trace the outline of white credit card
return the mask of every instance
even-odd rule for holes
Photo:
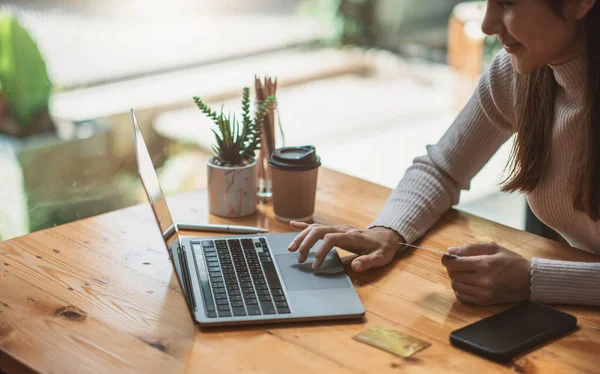
[[[447,256],[455,258],[456,258],[460,257],[455,254],[451,254],[447,252],[444,252],[439,250],[423,247],[400,242],[399,244],[405,246],[422,250],[432,253],[434,253],[443,256]]]

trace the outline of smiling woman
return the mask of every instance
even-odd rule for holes
[[[586,39],[576,37],[585,34],[583,27],[578,21],[588,13],[589,7],[581,6],[575,7],[573,1],[555,0],[518,0],[514,1],[488,1],[486,13],[482,26],[482,31],[488,35],[496,35],[499,41],[510,55],[513,66],[518,73],[525,75],[543,67],[549,63],[557,65],[573,60],[584,52]]]
[[[568,179],[582,187],[571,192],[574,206],[596,221],[599,217],[600,202],[598,193],[600,188],[600,134],[597,130],[600,125],[600,96],[596,94],[600,69],[600,47],[597,42],[600,35],[600,10],[593,0],[574,1],[549,0],[522,2],[520,10],[515,2],[508,8],[498,9],[489,1],[487,15],[482,27],[488,34],[496,34],[511,57],[511,63],[520,74],[527,74],[523,91],[525,97],[518,109],[517,137],[510,182],[503,187],[505,191],[520,190],[531,193],[540,182],[551,146],[552,136],[551,130],[554,117],[556,86],[553,71],[561,70],[568,62],[580,60],[585,71],[578,72],[588,77],[587,81],[557,82],[561,86],[572,83],[581,89],[577,93],[585,107],[582,134],[585,138],[575,159],[580,162],[573,164],[573,172]]]
[[[516,134],[508,176],[502,190],[525,192],[534,213],[563,236],[572,246],[600,255],[600,43],[600,2],[596,0],[522,0],[506,1],[488,0],[482,29],[486,34],[496,36],[504,47],[491,64],[489,71],[483,75],[473,96],[450,128],[437,144],[429,146],[425,156],[417,158],[393,192],[380,215],[367,229],[292,223],[292,228],[302,230],[289,249],[301,252],[300,261],[306,260],[306,251],[319,239],[325,239],[315,258],[320,259],[336,245],[360,254],[352,264],[356,272],[388,264],[399,249],[398,242],[415,242],[453,205],[457,204],[460,190],[469,188],[471,179],[510,136]],[[600,305],[600,263],[578,263],[535,258],[531,261],[494,243],[467,243],[448,250],[460,258],[444,260],[458,300],[476,304],[493,304],[531,299],[539,302]]]

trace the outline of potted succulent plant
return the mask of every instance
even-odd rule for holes
[[[209,200],[209,210],[211,214],[229,218],[246,216],[256,212],[257,198],[256,165],[255,152],[260,148],[261,130],[263,122],[268,110],[275,101],[275,96],[270,96],[256,107],[253,119],[251,119],[250,108],[250,95],[248,87],[244,87],[242,99],[242,114],[240,123],[231,113],[224,115],[222,108],[219,114],[213,110],[198,97],[192,97],[195,103],[202,113],[214,121],[216,128],[212,130],[215,136],[215,142],[213,146],[214,155],[207,162],[207,169]]]

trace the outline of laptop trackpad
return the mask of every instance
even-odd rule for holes
[[[314,254],[310,253],[306,262],[302,264],[297,263],[298,254],[288,254],[276,255],[276,259],[286,287],[290,291],[331,289],[338,288],[346,288],[350,286],[345,274],[343,266],[339,257],[333,253],[329,253],[321,267],[317,269],[312,269],[312,263],[314,259]]]

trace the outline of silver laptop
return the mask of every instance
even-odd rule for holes
[[[181,288],[193,317],[198,324],[207,325],[246,324],[271,322],[355,318],[364,316],[364,308],[349,278],[345,273],[340,259],[335,250],[330,253],[320,268],[313,271],[311,263],[319,243],[312,250],[305,264],[297,264],[297,253],[289,253],[287,247],[297,233],[203,237],[181,237],[171,215],[133,110],[131,110],[138,172],[160,229]]]

